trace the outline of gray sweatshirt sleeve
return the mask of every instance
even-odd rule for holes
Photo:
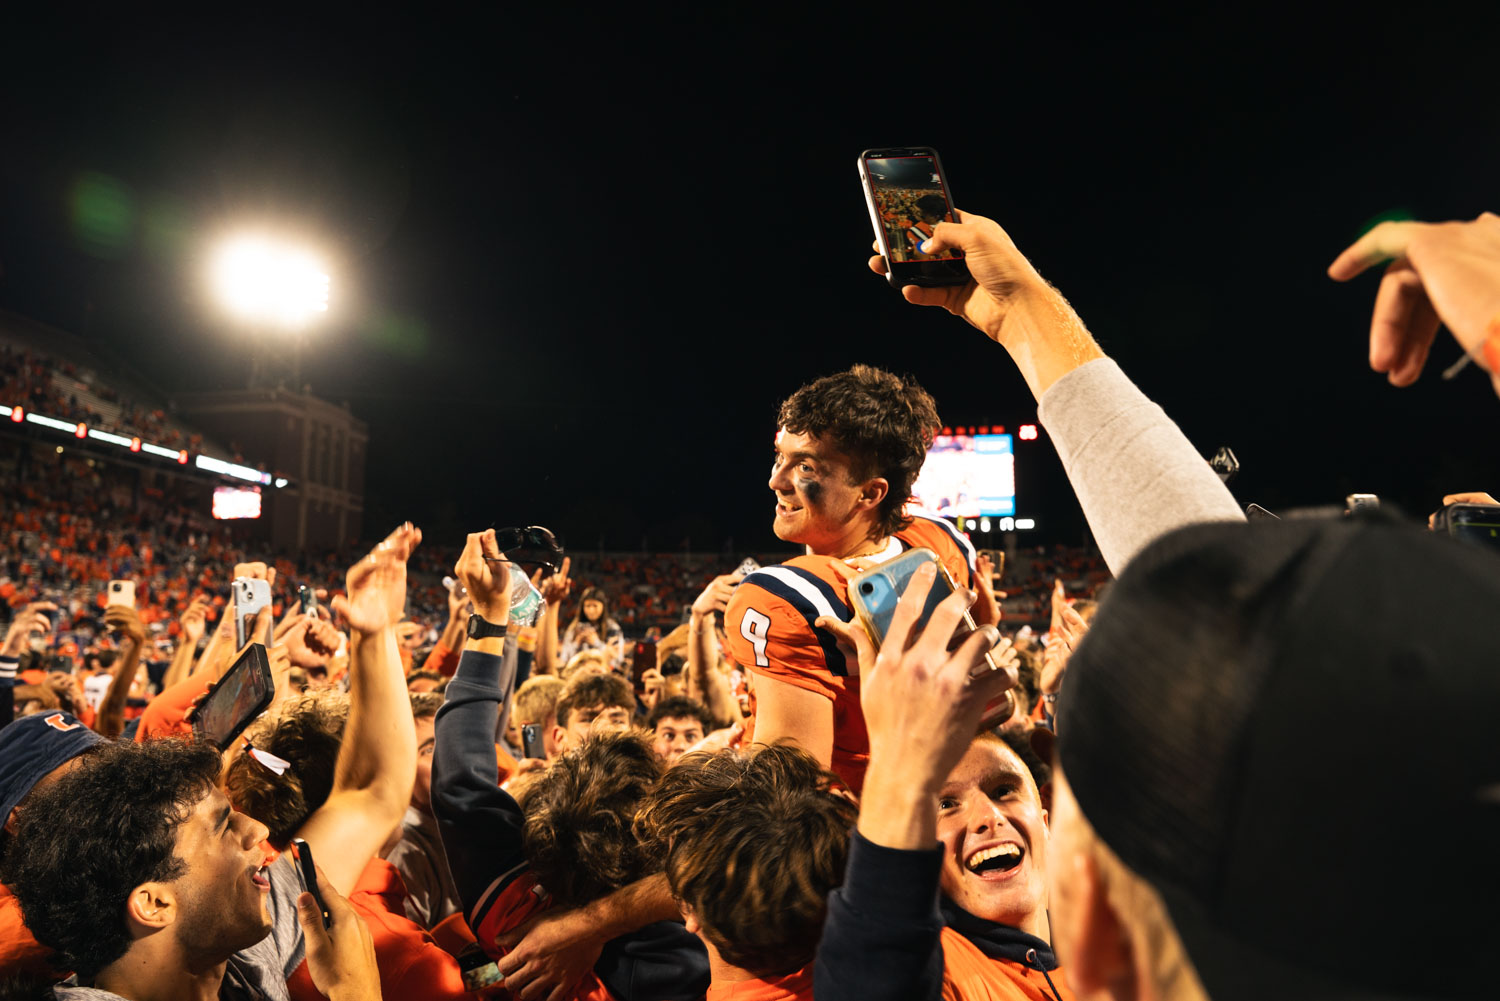
[[[1157,538],[1177,528],[1200,522],[1245,520],[1238,503],[1175,423],[1129,380],[1111,358],[1093,360],[1062,377],[1041,396],[1038,415],[1052,439],[1101,552],[1111,571],[1118,575],[1133,556]]]

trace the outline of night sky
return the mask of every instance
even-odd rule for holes
[[[1204,455],[1227,443],[1244,464],[1235,494],[1275,510],[1373,492],[1425,515],[1446,491],[1500,488],[1500,459],[1488,441],[1500,404],[1476,370],[1446,384],[1436,377],[1459,353],[1444,333],[1418,386],[1395,391],[1365,365],[1375,277],[1335,286],[1323,270],[1376,217],[1458,218],[1500,208],[1500,75],[1495,72],[1496,15],[1430,16],[1426,7],[1357,13],[1048,19],[1013,9],[986,21],[940,5],[861,15],[732,15],[709,6],[666,18],[641,5],[604,18],[543,6],[518,15],[257,12],[237,21],[12,23],[0,74],[0,306],[80,334],[167,392],[243,386],[252,336],[215,309],[201,279],[214,239],[250,224],[300,235],[326,256],[335,309],[310,335],[303,372],[319,395],[347,402],[370,427],[367,533],[409,516],[435,534],[506,524],[548,524],[578,547],[772,546],[768,468],[776,403],[806,380],[863,361],[917,376],[950,424],[1018,423],[1036,410],[1004,352],[946,313],[910,306],[865,268],[871,234],[854,164],[864,147],[922,143],[940,150],[957,205],[998,219],[1131,376],[1177,420]],[[1053,459],[1034,456],[1019,480],[1020,509],[1040,522],[1033,540],[1077,541],[1082,522]]]

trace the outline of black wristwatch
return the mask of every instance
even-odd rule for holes
[[[498,638],[506,635],[507,625],[494,625],[477,614],[470,614],[467,625],[467,636],[471,639],[481,639],[494,637]]]

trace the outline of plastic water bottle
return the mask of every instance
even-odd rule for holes
[[[518,565],[511,564],[510,606],[510,623],[525,626],[533,625],[540,613],[543,603],[542,595],[531,583],[527,576]]]

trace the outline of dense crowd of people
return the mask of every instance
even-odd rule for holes
[[[947,201],[942,190],[936,187],[923,189],[888,186],[878,186],[873,189],[877,212],[893,255],[900,261],[933,259],[933,255],[924,250],[924,243],[933,236],[935,226],[948,218]]]
[[[138,437],[168,446],[196,449],[202,445],[202,437],[186,431],[169,418],[165,408],[135,401],[92,372],[84,370],[74,363],[25,346],[0,341],[0,401],[12,406],[19,404],[26,410],[128,436]]]
[[[863,364],[806,383],[781,404],[771,478],[777,536],[801,554],[732,567],[687,558],[566,555],[545,529],[491,529],[440,541],[405,523],[365,553],[266,559],[159,497],[118,494],[86,460],[3,483],[6,625],[0,649],[0,999],[306,998],[737,999],[1471,997],[1490,994],[1499,765],[1491,734],[1499,689],[1486,615],[1500,588],[1495,552],[1374,514],[1253,524],[1170,418],[1138,390],[996,224],[974,215],[933,228],[923,252],[962,251],[974,277],[967,288],[906,288],[908,301],[945,307],[1000,343],[1029,385],[1097,543],[1097,550],[1024,551],[1005,575],[948,522],[912,511],[907,500],[939,422],[935,401],[913,381]],[[1441,320],[1500,387],[1500,217],[1466,223],[1381,225],[1334,262],[1337,280],[1392,259],[1371,327],[1371,363],[1400,386],[1416,379]],[[1417,876],[1388,877],[1391,788],[1442,843]],[[1441,928],[1441,962],[1392,962],[1392,919],[1425,914],[1466,916]],[[1405,741],[1413,699],[1441,701],[1444,724]],[[1007,626],[1006,603],[1024,608],[1026,628]],[[1443,499],[1500,510],[1488,494]],[[1412,616],[1441,626],[1413,636]]]

